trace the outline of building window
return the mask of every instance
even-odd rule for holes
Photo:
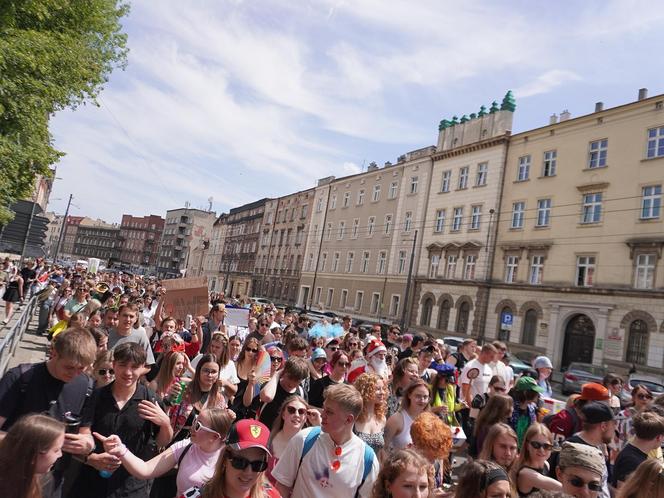
[[[436,254],[434,254],[430,256],[429,277],[430,278],[436,278],[438,274],[439,263],[440,261],[440,256]]]
[[[531,262],[529,280],[530,285],[539,285],[542,283],[544,256],[540,255],[535,255],[531,257]]]
[[[651,158],[660,157],[664,156],[664,127],[660,127],[654,128],[648,130],[647,158]]]
[[[472,206],[471,213],[471,218],[470,229],[476,230],[480,228],[481,212],[482,207],[480,206]]]
[[[647,360],[648,344],[648,328],[645,321],[638,319],[632,322],[629,327],[629,334],[627,344],[625,361],[634,364],[645,365]]]
[[[346,267],[346,273],[351,273],[352,271],[353,264],[354,258],[354,252],[348,252],[347,256]]]
[[[410,194],[416,194],[418,189],[418,182],[419,184],[418,176],[412,176],[410,182]]]
[[[506,259],[505,282],[508,283],[514,283],[516,280],[518,269],[519,256],[508,256]]]
[[[367,232],[367,236],[369,237],[373,235],[374,230],[375,226],[375,218],[376,217],[372,216],[368,218]]]
[[[452,171],[448,170],[442,172],[441,191],[442,192],[450,192],[451,176]]]
[[[326,307],[331,307],[332,305],[334,290],[333,288],[328,288],[326,302]]]
[[[642,192],[641,215],[641,219],[656,219],[660,217],[661,201],[661,196],[662,190],[661,185],[655,185],[643,187]]]
[[[327,226],[327,230],[325,235],[325,239],[329,241],[331,239],[331,235],[333,227],[332,223],[328,223]]]
[[[378,184],[373,186],[372,197],[372,201],[375,202],[379,201],[380,197],[380,192],[381,188],[380,184]]]
[[[448,255],[447,260],[446,272],[445,277],[448,279],[453,279],[455,278],[458,256],[456,255]]]
[[[606,139],[590,142],[589,146],[588,167],[590,169],[605,167],[606,166],[606,162],[608,146],[608,140]]]
[[[378,314],[380,307],[380,293],[372,293],[370,312],[370,314]]]
[[[317,287],[316,290],[314,302],[318,305],[322,304],[321,303],[321,299],[322,289],[321,287]]]
[[[464,280],[475,280],[475,269],[476,265],[477,257],[476,255],[465,255]]]
[[[363,291],[357,291],[356,293],[354,309],[357,311],[360,311],[362,307],[363,299]]]
[[[377,274],[384,274],[386,269],[386,252],[384,251],[380,251],[379,253],[377,265]]]
[[[352,233],[352,238],[355,239],[358,237],[359,227],[359,218],[358,220],[357,218],[353,220]]]
[[[345,232],[345,221],[341,221],[339,222],[338,235],[338,240],[342,240],[344,238]]]
[[[408,210],[405,214],[404,227],[404,232],[410,232],[412,227],[412,212]]]
[[[592,287],[594,282],[595,260],[595,256],[577,256],[576,281],[576,285],[582,287]]]
[[[428,327],[430,326],[432,311],[434,302],[432,298],[428,297],[423,304],[422,309],[420,324],[421,326]]]
[[[460,189],[464,189],[468,187],[469,167],[465,166],[461,168],[460,167],[458,188]]]
[[[327,259],[327,255],[329,255],[326,252],[322,253],[319,267],[320,265],[319,271],[324,272],[325,270]]]
[[[340,257],[340,254],[337,252],[335,252],[333,256],[332,268],[331,271],[333,272],[337,272],[338,270],[338,265]]]
[[[445,331],[448,329],[449,323],[450,313],[451,307],[451,303],[447,298],[439,305],[438,329]]]
[[[463,214],[463,208],[461,207],[456,207],[458,208],[454,208],[453,214],[453,218],[452,231],[458,231],[461,229]]]
[[[317,200],[316,211],[317,212],[322,212],[323,198],[321,197]]]
[[[341,291],[340,300],[340,309],[345,309],[347,304],[348,291],[346,289],[342,289]]]
[[[511,222],[511,229],[518,229],[523,228],[524,224],[525,212],[525,202],[513,202],[513,208]]]
[[[445,209],[441,209],[436,211],[436,214],[434,230],[435,233],[442,233],[444,229],[445,217]]]
[[[406,256],[406,251],[399,251],[398,256],[397,274],[402,274],[405,272]]]
[[[389,235],[391,230],[392,220],[392,214],[387,214],[389,215],[385,215],[384,222],[384,234]]]
[[[546,177],[555,176],[556,172],[556,167],[557,151],[553,150],[554,151],[548,151],[544,152],[544,156],[543,167],[542,175]]]
[[[368,271],[369,262],[370,258],[370,252],[368,251],[364,251],[362,256],[361,267],[360,269],[361,273],[367,273]]]
[[[548,226],[550,222],[551,204],[551,199],[539,199],[537,205],[537,226],[539,227]]]
[[[640,289],[652,289],[653,287],[655,270],[656,256],[655,254],[638,254],[636,258],[635,269],[635,288]]]
[[[521,343],[525,345],[534,346],[535,344],[536,335],[538,319],[538,312],[534,309],[528,309],[525,314],[523,324]]]
[[[391,299],[389,312],[390,316],[398,316],[399,312],[400,300],[400,296],[398,295],[392,295]]]
[[[330,209],[335,209],[336,207],[337,195],[335,194],[331,196],[330,205]]]
[[[524,181],[529,179],[529,175],[531,162],[531,158],[530,154],[525,156],[519,157],[518,162],[518,170],[517,181]]]
[[[398,182],[391,182],[388,193],[388,197],[389,199],[393,199],[397,197]]]
[[[357,205],[362,205],[364,202],[365,191],[364,189],[360,189],[358,192],[357,199]]]
[[[585,194],[583,197],[582,223],[597,223],[601,221],[602,199],[602,193],[594,193],[590,194]]]
[[[478,163],[477,169],[476,182],[476,186],[482,186],[486,185],[487,181],[488,167],[488,162]]]
[[[345,192],[344,195],[343,199],[343,203],[342,207],[347,207],[351,204],[350,203],[351,192]]]
[[[457,325],[456,330],[458,333],[467,334],[468,329],[470,306],[468,302],[464,301],[460,306],[458,311],[457,318]]]

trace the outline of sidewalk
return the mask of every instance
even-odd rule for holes
[[[49,344],[48,339],[44,336],[38,336],[36,332],[38,324],[38,315],[36,312],[32,318],[28,329],[24,334],[16,349],[14,356],[10,358],[8,368],[11,368],[22,363],[35,363],[45,361]]]

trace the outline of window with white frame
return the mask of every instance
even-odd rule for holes
[[[317,287],[316,289],[314,302],[318,305],[322,304],[321,303],[321,301],[322,287]]]
[[[390,316],[398,316],[399,314],[400,300],[400,296],[398,295],[393,295],[391,296],[390,307],[389,312]]]
[[[340,304],[339,302],[340,309],[345,309],[347,305],[348,290],[346,289],[342,289],[341,291],[340,300]]]
[[[602,203],[602,193],[598,192],[599,193],[592,193],[583,195],[582,218],[582,223],[597,223],[601,221]]]
[[[377,274],[384,274],[386,269],[386,251],[380,251],[378,256],[377,267]]]
[[[436,211],[436,215],[434,228],[434,232],[438,233],[442,233],[444,229],[445,219],[446,210],[444,209],[440,209]]]
[[[451,181],[451,174],[452,174],[451,170],[447,170],[442,172],[441,188],[441,192],[448,192],[450,191]]]
[[[440,262],[440,255],[434,254],[433,253],[430,257],[429,274],[429,278],[436,278],[438,274],[438,270]]]
[[[392,215],[390,214],[386,214],[384,220],[384,234],[389,235],[391,231],[392,225]]]
[[[477,259],[477,256],[469,254],[465,256],[464,275],[464,280],[475,280],[475,271]]]
[[[402,274],[405,272],[406,260],[406,251],[402,250],[398,252],[397,274]]]
[[[505,283],[514,283],[516,280],[518,270],[518,266],[519,258],[518,256],[511,255],[506,257],[505,276]]]
[[[530,272],[529,277],[529,283],[532,285],[539,285],[542,283],[544,260],[544,256],[540,255],[533,255],[531,258]]]
[[[640,289],[652,289],[654,281],[656,258],[656,254],[652,253],[644,253],[636,255],[635,264],[635,288]]]
[[[524,181],[529,179],[529,175],[531,162],[531,156],[529,155],[519,157],[518,162],[518,168],[517,181]]]
[[[360,189],[358,192],[357,199],[357,205],[362,205],[364,202],[365,191],[364,189]]]
[[[331,235],[333,228],[333,227],[332,223],[327,223],[327,227],[325,237],[325,239],[329,241],[331,239]]]
[[[458,231],[461,229],[463,216],[463,207],[455,207],[453,213],[453,218],[451,230],[454,231]]]
[[[410,232],[412,228],[412,212],[408,210],[405,214],[404,225],[404,232]]]
[[[541,227],[547,226],[550,224],[551,208],[551,199],[539,199],[537,205],[537,219],[536,226]]]
[[[344,238],[345,234],[345,221],[340,221],[339,224],[338,232],[338,236],[337,238],[338,240],[342,240]]]
[[[351,204],[350,203],[351,192],[346,191],[348,192],[344,192],[343,203],[342,207],[347,207]]]
[[[576,279],[576,285],[582,287],[592,287],[594,282],[595,262],[595,256],[577,256]]]
[[[513,203],[512,217],[511,220],[511,228],[516,229],[523,228],[524,224],[525,216],[525,202],[521,201]]]
[[[323,198],[321,197],[317,199],[316,208],[316,212],[322,212],[323,200]]]
[[[480,228],[481,215],[482,207],[477,205],[471,207],[471,214],[470,229],[476,230]]]
[[[351,273],[352,271],[354,259],[354,252],[351,251],[347,253],[346,267],[345,271],[347,272],[345,273]]]
[[[327,252],[325,252],[321,254],[321,256],[319,266],[319,271],[324,272],[326,267],[327,260],[327,256],[328,256]]]
[[[373,186],[372,195],[372,201],[375,202],[379,201],[380,197],[381,185],[379,184],[377,184]]]
[[[375,218],[376,217],[372,216],[368,218],[367,231],[367,237],[369,237],[373,235],[375,227]]]
[[[448,279],[454,279],[456,275],[456,269],[457,265],[458,257],[457,255],[448,255],[447,259],[447,263],[446,267],[445,276]]]
[[[468,187],[469,167],[465,166],[459,169],[459,178],[458,189],[464,189]]]
[[[641,219],[657,219],[660,217],[662,189],[661,185],[650,185],[642,188],[641,217]]]
[[[391,183],[388,192],[388,197],[389,199],[393,199],[397,197],[398,185],[399,184],[395,181]]]
[[[362,308],[364,291],[356,291],[355,302],[355,303],[354,307],[355,311],[360,311]]]
[[[360,220],[357,218],[353,220],[352,231],[352,235],[350,236],[354,239],[356,239],[358,236],[359,230],[359,226]]]
[[[333,288],[328,288],[327,293],[326,303],[325,303],[328,308],[332,306],[332,305],[334,290]]]
[[[340,256],[339,252],[335,252],[333,256],[331,272],[336,272],[338,271],[338,267]]]
[[[360,270],[361,273],[366,273],[368,272],[370,256],[370,252],[368,251],[364,251],[362,255],[361,265]]]
[[[548,151],[544,152],[543,165],[542,175],[545,177],[555,176],[556,172],[557,150]]]
[[[414,194],[417,193],[419,180],[417,176],[412,176],[410,182],[410,194]]]
[[[487,181],[488,171],[488,162],[484,162],[477,165],[476,186],[481,186],[486,185]]]
[[[648,130],[648,134],[647,151],[646,157],[649,158],[664,157],[664,126],[662,127],[652,128]]]
[[[380,307],[380,293],[372,293],[370,309],[370,314],[378,314]]]
[[[335,209],[336,207],[337,195],[335,194],[334,194],[331,196],[329,209]]]
[[[589,143],[588,164],[588,168],[592,169],[604,167],[606,166],[607,153],[608,149],[608,139],[603,139],[601,140],[593,141]]]

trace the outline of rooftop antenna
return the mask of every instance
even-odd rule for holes
[[[185,209],[189,209],[190,205],[191,205],[189,201],[186,201],[185,204]]]
[[[211,196],[207,198],[208,202],[208,212],[212,212],[212,207],[214,198]]]

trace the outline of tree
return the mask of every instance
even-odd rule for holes
[[[50,116],[57,111],[78,106],[87,102],[97,105],[96,98],[115,67],[125,68],[127,58],[126,34],[122,33],[121,18],[128,13],[130,7],[121,0],[0,0],[0,226],[13,218],[9,208],[16,200],[30,195],[37,174],[52,175],[50,167],[65,154],[53,147],[51,134],[48,127]]]

